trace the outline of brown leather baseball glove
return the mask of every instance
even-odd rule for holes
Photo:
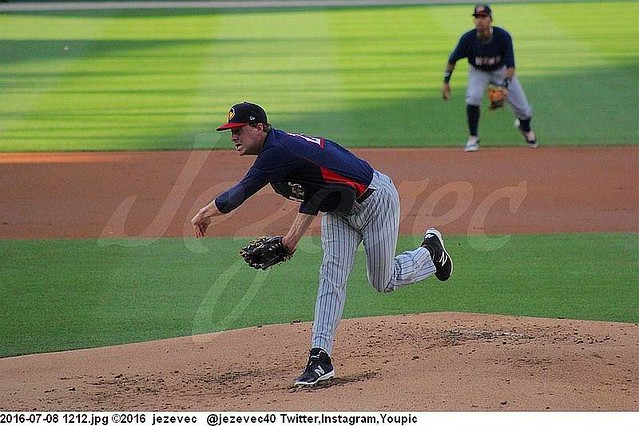
[[[490,104],[489,109],[494,110],[503,107],[505,103],[507,96],[507,90],[504,86],[498,85],[492,83],[487,86],[487,93]]]

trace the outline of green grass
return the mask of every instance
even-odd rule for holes
[[[136,13],[129,11],[32,13],[0,13],[0,151],[226,148],[225,139],[213,131],[231,104],[246,99],[263,104],[276,127],[330,137],[348,146],[459,146],[466,137],[464,105],[465,63],[460,63],[453,77],[453,99],[445,104],[439,97],[443,67],[460,34],[472,26],[467,5],[429,5],[409,7],[241,11],[169,11]],[[519,75],[535,111],[534,125],[544,145],[636,144],[639,140],[638,3],[619,2],[499,4],[495,9],[495,24],[506,28],[513,34]],[[513,129],[511,111],[488,112],[486,108],[481,125],[482,140],[493,145],[521,145],[520,135]]]
[[[0,277],[0,357],[31,353],[100,346],[194,334],[273,323],[312,320],[321,254],[318,238],[304,238],[293,261],[265,272],[250,270],[235,253],[246,240],[221,239],[97,240],[0,240]],[[376,293],[366,281],[363,251],[359,253],[356,268],[349,283],[345,318],[423,312],[454,311],[628,322],[639,322],[639,240],[636,234],[583,234],[579,235],[513,236],[492,250],[484,249],[493,245],[478,237],[449,237],[446,244],[455,260],[455,275],[445,284],[433,279],[387,294]],[[412,249],[421,239],[416,236],[400,237],[399,250]]]

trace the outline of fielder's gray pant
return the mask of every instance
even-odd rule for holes
[[[480,70],[469,64],[468,84],[466,92],[466,105],[480,106],[488,84],[491,83],[502,85],[504,81],[506,73],[506,67],[490,72]],[[507,101],[512,107],[517,118],[521,120],[532,118],[532,108],[527,99],[524,91],[516,75],[515,74],[508,87],[508,94]]]
[[[360,204],[356,202],[352,211],[348,214],[340,214],[328,213],[323,215],[321,227],[322,232],[323,262],[321,266],[313,329],[312,347],[319,347],[331,354],[337,326],[342,316],[346,294],[347,280],[354,267],[355,256],[359,245],[363,242],[366,254],[368,282],[379,292],[390,292],[402,286],[423,280],[436,272],[429,251],[422,247],[395,256],[399,227],[400,205],[397,190],[389,177],[376,171],[370,187],[375,188],[375,192]]]

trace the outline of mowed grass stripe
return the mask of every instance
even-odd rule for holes
[[[461,33],[473,25],[466,5],[440,5],[434,6],[241,12],[172,12],[137,14],[122,11],[40,14],[0,14],[0,57],[4,58],[0,76],[0,151],[227,148],[213,130],[230,104],[247,98],[265,105],[275,126],[330,137],[348,146],[459,146],[466,137],[464,109],[465,65],[461,61],[453,78],[453,100],[444,104],[439,93],[444,63]],[[601,144],[637,144],[638,127],[637,4],[633,2],[500,4],[495,11],[495,24],[506,27],[514,35],[519,75],[535,110],[534,124],[544,145]],[[481,130],[486,145],[518,146],[522,140],[512,126],[511,111],[484,112]],[[592,120],[593,107],[598,119]]]

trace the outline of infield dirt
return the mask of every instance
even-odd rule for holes
[[[0,359],[0,410],[146,410],[319,411],[331,410],[440,411],[506,410],[541,411],[608,410],[639,411],[639,326],[630,324],[451,313],[426,314],[346,320],[341,323],[334,352],[337,379],[310,390],[296,390],[291,384],[305,364],[310,332],[310,323],[257,327],[214,334],[111,347]],[[600,232],[637,232],[639,228],[639,150],[636,146],[603,148],[486,149],[476,154],[466,154],[457,149],[392,150],[356,150],[358,154],[393,178],[402,196],[402,234],[420,234],[427,226],[437,226],[446,234],[484,234]],[[197,209],[242,176],[254,158],[236,158],[235,152],[179,152],[32,154],[0,154],[0,238],[191,237],[190,219]],[[291,222],[297,206],[276,196],[267,187],[233,213],[213,224],[213,235],[248,236],[283,233]]]

